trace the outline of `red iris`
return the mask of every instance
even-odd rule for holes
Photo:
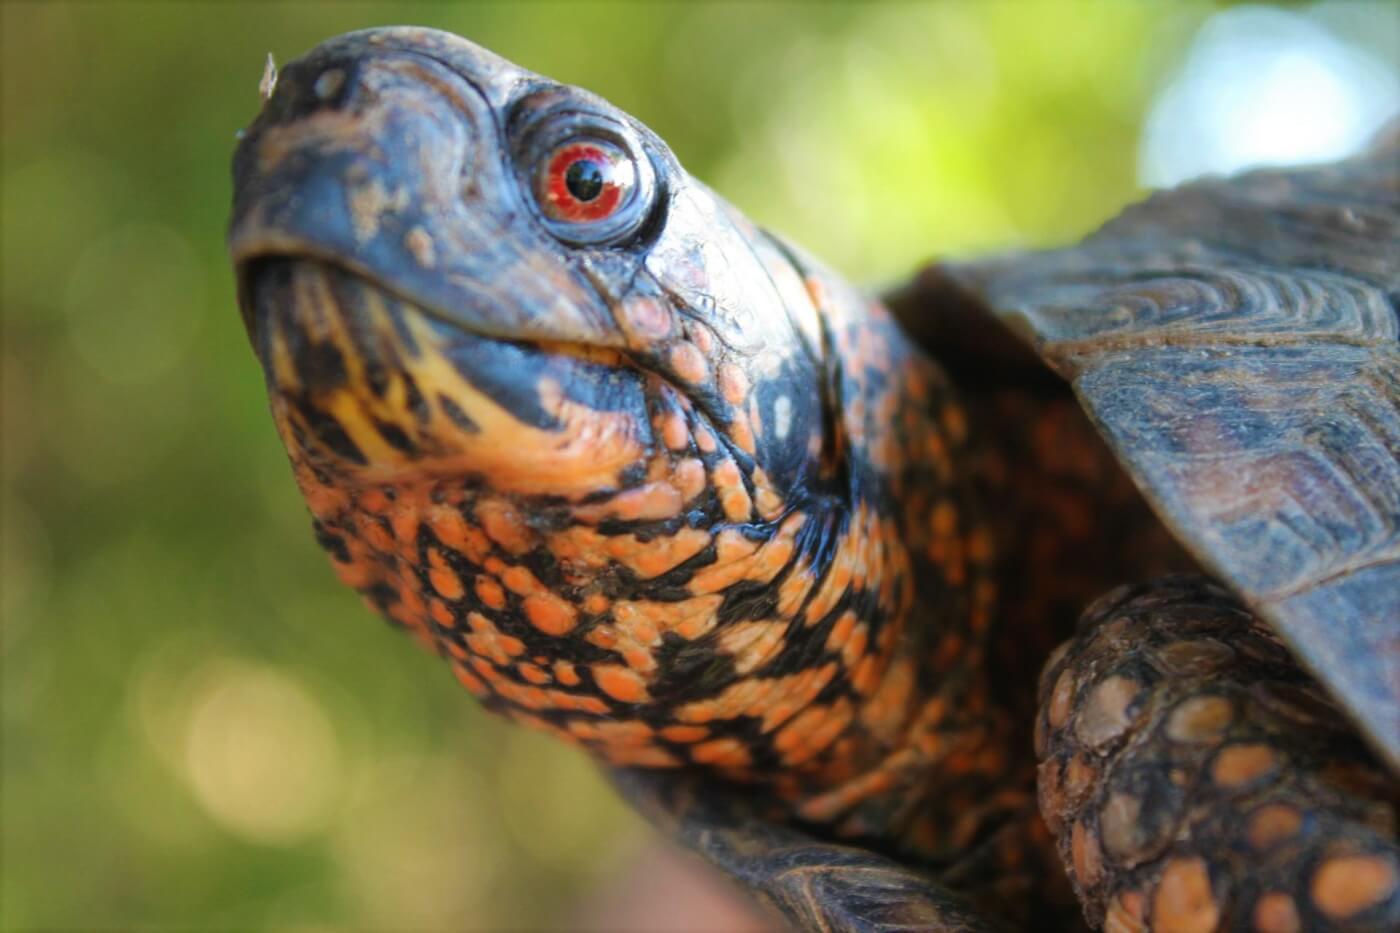
[[[544,212],[555,220],[580,223],[602,220],[612,215],[624,201],[635,179],[635,172],[629,158],[609,145],[592,142],[569,142],[552,152],[539,178],[538,197]]]

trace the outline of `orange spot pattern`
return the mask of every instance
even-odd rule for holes
[[[290,405],[274,403],[299,483],[339,576],[385,615],[448,658],[461,684],[491,707],[623,766],[702,766],[738,780],[767,782],[806,816],[860,827],[862,804],[884,795],[922,793],[934,760],[966,774],[999,766],[949,714],[959,698],[938,694],[936,673],[964,667],[975,657],[996,604],[989,568],[994,549],[953,469],[968,427],[933,367],[904,348],[886,315],[819,274],[804,279],[812,314],[826,319],[841,366],[834,436],[802,438],[815,462],[793,497],[764,455],[781,419],[760,406],[762,381],[781,374],[740,364],[710,328],[690,319],[678,327],[665,303],[633,300],[621,311],[628,347],[652,359],[646,416],[590,411],[547,380],[537,386],[541,407],[557,416],[559,457],[550,456],[550,440],[461,381],[433,333],[409,322],[421,349],[410,366],[417,385],[434,393],[413,416],[403,374],[394,374],[381,398],[365,391],[364,333],[393,343],[392,327],[328,328],[349,363],[350,388],[322,405],[375,461],[367,469],[335,463]],[[431,456],[431,467],[407,469],[403,456],[366,440],[374,423],[395,425]],[[560,358],[619,368],[632,364],[613,349],[550,344]],[[932,847],[970,824],[955,828],[910,828]],[[437,400],[449,397],[479,428],[468,432]],[[785,385],[782,395],[814,392],[815,386]],[[397,345],[378,359],[405,359]],[[396,314],[382,299],[375,313]]]

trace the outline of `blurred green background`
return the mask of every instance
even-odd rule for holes
[[[1143,3],[707,4],[52,2],[3,5],[3,88],[3,804],[0,923],[5,930],[114,929],[572,929],[587,925],[597,888],[634,875],[649,832],[574,753],[484,717],[443,666],[382,625],[334,580],[312,537],[265,407],[260,375],[241,329],[222,243],[234,132],[253,117],[265,54],[285,62],[334,32],[403,21],[455,30],[532,69],[600,92],[658,130],[688,167],[760,221],[784,232],[861,282],[891,281],[931,254],[1064,242],[1084,233],[1153,181],[1240,161],[1189,162],[1227,135],[1202,115],[1226,80],[1199,63],[1221,21],[1255,41],[1271,22],[1281,41],[1327,50],[1342,90],[1319,105],[1336,124],[1340,98],[1361,107],[1332,142],[1352,146],[1375,109],[1393,106],[1396,36],[1382,3],[1263,10]],[[1263,111],[1247,100],[1216,124],[1239,128],[1247,162],[1272,131],[1283,158],[1318,154],[1278,128],[1305,120],[1294,92],[1273,130],[1240,122]]]

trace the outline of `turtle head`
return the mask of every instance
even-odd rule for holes
[[[821,323],[807,291],[781,249],[683,171],[664,144],[643,125],[596,96],[536,76],[454,35],[424,29],[390,28],[354,33],[329,41],[284,69],[234,156],[235,200],[230,238],[245,322],[266,373],[275,415],[293,458],[349,486],[462,476],[486,490],[576,502],[651,488],[645,514],[679,513],[695,480],[673,492],[660,491],[679,461],[724,450],[741,465],[751,497],[763,490],[770,515],[799,488],[822,437]]]
[[[909,543],[923,549],[929,527],[956,534],[957,511],[924,520],[946,493],[948,445],[925,410],[937,400],[937,374],[907,348],[883,310],[746,220],[683,170],[656,135],[600,98],[538,77],[448,33],[400,28],[355,33],[328,42],[284,70],[237,149],[231,245],[246,324],[266,374],[272,408],[321,540],[342,579],[384,614],[449,655],[459,679],[491,707],[585,745],[615,764],[712,767],[737,778],[801,768],[821,787],[863,762],[883,760],[909,713],[903,703],[925,635],[905,635],[916,586]],[[936,606],[964,585],[932,578],[918,592]],[[835,743],[866,699],[873,705],[857,736]],[[891,504],[913,489],[908,535]],[[796,715],[791,735],[772,731]]]

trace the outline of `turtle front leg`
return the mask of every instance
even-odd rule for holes
[[[1198,578],[1177,577],[1112,592],[1088,608],[1075,638],[1054,652],[1041,677],[1036,733],[1040,806],[1091,925],[1117,931],[1304,930],[1400,930],[1400,846],[1396,846],[1400,785],[1364,746],[1344,717],[1262,622],[1223,589]]]
[[[731,877],[794,930],[830,933],[990,933],[1007,928],[982,915],[969,900],[924,871],[867,849],[822,840],[784,821],[782,811],[739,788],[717,786],[702,775],[632,769],[611,772],[617,788],[668,837],[684,845]],[[696,929],[707,929],[704,918],[695,918]]]

